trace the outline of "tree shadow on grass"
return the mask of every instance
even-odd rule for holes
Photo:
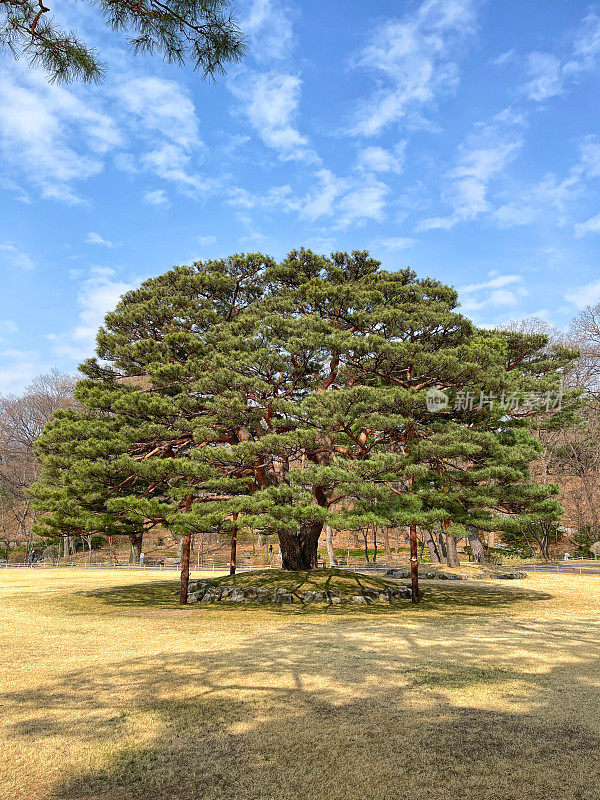
[[[422,588],[421,603],[416,606],[407,599],[397,600],[389,603],[382,601],[367,606],[348,604],[340,606],[317,603],[304,603],[283,604],[218,601],[213,603],[197,603],[181,606],[178,600],[179,595],[178,582],[169,581],[122,586],[78,593],[79,595],[99,601],[106,609],[125,609],[141,612],[150,609],[160,609],[202,614],[213,614],[217,612],[238,613],[252,613],[258,606],[269,613],[281,616],[323,614],[331,616],[363,615],[376,616],[411,613],[450,612],[464,616],[481,614],[481,609],[497,610],[521,603],[533,603],[551,599],[552,594],[519,586],[499,586],[492,584],[431,584]],[[296,601],[303,584],[299,583],[296,592]]]
[[[22,717],[9,724],[9,734],[23,740],[73,736],[92,747],[114,743],[99,767],[79,772],[66,766],[48,795],[56,800],[223,800],[287,800],[294,796],[307,800],[382,800],[387,797],[419,797],[428,800],[556,800],[598,800],[600,729],[596,705],[600,645],[597,625],[574,622],[504,623],[503,630],[493,635],[444,638],[444,627],[428,637],[425,629],[392,621],[374,630],[367,621],[354,620],[348,624],[328,626],[295,622],[283,631],[261,632],[259,625],[225,650],[219,641],[204,643],[200,652],[159,652],[145,657],[123,659],[100,670],[74,669],[57,680],[44,682],[33,692],[4,692],[0,697],[1,704],[18,704]],[[128,725],[133,719],[152,733],[132,738]],[[545,669],[539,670],[539,655],[546,654]],[[32,727],[30,716],[45,710]]]
[[[151,582],[104,588],[89,591],[75,592],[75,596],[93,598],[108,606],[115,608],[161,608],[178,607],[179,581],[155,581]]]

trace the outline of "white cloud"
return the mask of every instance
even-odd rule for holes
[[[13,333],[17,332],[18,328],[15,322],[11,320],[2,320],[0,323],[0,334]]]
[[[99,234],[95,232],[88,232],[86,239],[86,243],[90,244],[102,246],[109,248],[113,248],[115,246],[114,243],[104,238]]]
[[[334,237],[326,236],[320,236],[309,236],[305,241],[305,246],[306,248],[318,253],[332,253],[336,248],[336,240]]]
[[[528,55],[527,68],[529,80],[521,86],[521,90],[531,101],[540,102],[562,93],[569,82],[576,81],[581,74],[596,69],[600,60],[600,17],[593,9],[586,16],[572,37],[571,50],[567,57],[562,59],[551,53],[535,51]]]
[[[511,62],[515,59],[515,49],[514,47],[509,50],[504,52],[494,59],[490,60],[490,64],[494,66],[502,66]]]
[[[228,187],[228,204],[234,206],[245,209],[250,209],[258,207],[267,208],[283,208],[283,210],[289,210],[293,204],[292,193],[292,188],[288,185],[271,187],[266,193],[261,195],[253,193],[240,187]]]
[[[404,167],[405,157],[406,141],[401,141],[392,151],[379,147],[373,146],[364,148],[359,152],[357,162],[357,167],[366,172],[385,172],[401,173]]]
[[[489,280],[464,286],[459,289],[460,292],[466,294],[488,289],[496,290],[501,289],[509,285],[521,282],[522,280],[522,276],[515,274],[508,274],[504,275],[491,276]]]
[[[586,221],[575,225],[575,237],[580,238],[590,233],[600,233],[600,213],[599,213]]]
[[[551,54],[540,52],[531,52],[528,57],[528,72],[530,79],[527,83],[523,85],[522,89],[529,99],[540,102],[561,92],[563,84],[562,70],[560,60]]]
[[[4,320],[0,320],[0,343],[4,343],[6,341],[6,337],[18,332],[17,326],[13,320],[6,319]],[[0,388],[0,393],[2,391]]]
[[[59,355],[79,360],[91,355],[94,349],[95,338],[98,330],[102,323],[106,313],[114,309],[123,294],[131,289],[134,285],[118,280],[114,280],[115,270],[103,267],[93,267],[88,276],[82,283],[77,298],[77,303],[79,310],[77,323],[73,329],[63,334],[52,334],[48,337],[53,343],[53,350]]]
[[[438,98],[452,93],[459,83],[458,58],[465,53],[466,41],[475,34],[477,1],[473,0],[425,0],[415,13],[406,15],[401,19],[387,20],[372,33],[369,42],[355,61],[355,66],[375,72],[379,79],[383,79],[384,86],[360,106],[353,130],[356,134],[368,136],[377,134],[394,122],[406,121],[412,124],[423,124],[422,111]]]
[[[209,246],[217,242],[217,237],[213,235],[202,235],[197,237],[198,243],[202,246]]]
[[[533,206],[529,201],[532,196],[528,196],[527,202],[511,202],[500,205],[494,212],[494,220],[500,228],[508,228],[529,225],[534,222],[538,214],[538,209]]]
[[[293,38],[292,18],[294,14],[289,6],[276,0],[251,0],[246,6],[245,13],[240,22],[240,27],[251,41],[251,50],[253,58],[258,61],[266,61],[270,59],[282,59],[288,57],[292,48]]]
[[[323,216],[331,216],[334,212],[335,202],[339,195],[344,191],[345,185],[344,181],[338,178],[330,170],[322,169],[316,173],[316,177],[319,183],[313,191],[300,200],[290,203],[289,206],[298,210],[301,216],[311,221],[314,221]]]
[[[356,177],[340,178],[326,168],[316,171],[317,184],[313,190],[301,197],[297,196],[282,195],[279,199],[285,210],[297,212],[301,218],[314,222],[323,217],[335,217],[334,228],[345,229],[352,224],[360,225],[369,220],[381,220],[384,214],[385,198],[389,191],[387,185],[371,176],[360,175]]]
[[[575,288],[564,295],[566,300],[574,305],[579,309],[586,307],[588,305],[594,305],[600,302],[600,280],[595,280],[587,284]]]
[[[315,160],[315,155],[308,147],[308,139],[297,130],[294,124],[298,112],[301,84],[300,78],[294,75],[274,72],[264,73],[241,69],[229,82],[229,87],[235,97],[242,102],[244,113],[265,145],[278,151],[282,160]]]
[[[573,55],[572,60],[565,64],[564,70],[568,74],[576,74],[580,72],[594,69],[598,64],[600,53],[600,16],[595,10],[591,10],[585,17],[576,33],[573,44]]]
[[[24,270],[30,270],[34,268],[34,263],[30,256],[24,252],[21,251],[11,243],[0,243],[0,259],[5,262],[6,265],[13,269]]]
[[[90,178],[103,170],[105,153],[116,147],[121,141],[120,133],[111,117],[99,111],[73,91],[54,85],[49,85],[43,76],[34,71],[15,68],[0,72],[0,107],[11,111],[0,115],[0,146],[4,158],[14,171],[24,173],[28,180],[41,191],[43,197],[70,203],[82,202],[73,187],[76,182]],[[85,90],[80,90],[81,95],[86,96]]]
[[[274,209],[297,213],[300,219],[313,223],[322,218],[332,218],[331,227],[335,229],[345,229],[353,224],[359,226],[369,220],[382,220],[385,210],[385,201],[390,190],[387,185],[370,174],[356,173],[347,178],[338,177],[330,170],[324,168],[315,171],[314,176],[311,180],[311,189],[303,195],[294,193],[291,187],[287,185],[273,187],[262,195],[251,194],[245,190],[237,188],[230,190],[229,204],[245,209],[259,208]]]
[[[214,190],[215,184],[198,173],[195,163],[203,154],[204,146],[199,134],[199,123],[189,91],[178,82],[147,76],[135,78],[101,92],[79,87],[74,89],[48,85],[45,77],[33,71],[15,69],[0,71],[0,107],[11,109],[11,113],[0,115],[0,149],[5,159],[14,169],[24,172],[31,183],[39,188],[43,196],[72,204],[84,202],[77,189],[78,183],[102,173],[108,151],[115,151],[113,162],[118,169],[134,174],[143,169],[152,171],[162,180],[175,183],[178,189],[189,195],[198,196]],[[129,153],[115,150],[126,142]],[[110,114],[103,111],[110,103]]]
[[[18,393],[31,383],[35,376],[48,371],[48,365],[42,362],[38,353],[34,351],[30,351],[14,349],[7,349],[0,352],[0,393],[5,395]]]
[[[593,136],[587,136],[579,144],[580,156],[563,178],[551,173],[546,175],[536,183],[525,186],[519,191],[511,187],[511,201],[500,205],[492,214],[493,221],[502,228],[531,224],[537,220],[553,218],[556,225],[563,226],[568,222],[570,209],[574,202],[583,192],[588,181],[600,177],[600,142]],[[579,237],[594,230],[594,220],[575,225],[575,235]]]
[[[372,179],[367,182],[363,180],[356,186],[350,189],[340,200],[338,211],[338,221],[336,227],[345,229],[354,224],[361,224],[369,220],[379,221],[383,219],[385,206],[385,198],[389,191],[389,187],[380,181]]]
[[[492,214],[492,220],[501,228],[508,228],[516,226],[528,225],[544,217],[548,219],[550,214],[554,215],[556,224],[563,226],[567,220],[567,208],[579,191],[579,178],[571,172],[564,178],[559,180],[555,174],[548,174],[540,182],[525,187],[520,191],[512,190],[512,194],[516,196],[511,202],[500,205]]]
[[[535,183],[520,184],[517,176],[508,169],[519,154],[524,142],[523,131],[527,124],[527,117],[510,107],[485,125],[476,125],[474,131],[459,147],[456,166],[445,175],[446,184],[442,192],[442,200],[451,205],[452,211],[448,216],[433,217],[420,221],[416,230],[451,229],[458,223],[471,221],[484,214],[489,221],[501,228],[529,225],[536,222],[552,220],[553,225],[563,226],[571,222],[570,215],[575,202],[584,192],[589,181],[600,177],[600,141],[593,135],[584,137],[579,144],[579,156],[564,176],[548,173]],[[576,229],[576,235],[584,235],[586,223],[581,223]]]
[[[490,293],[489,300],[488,302],[492,305],[499,306],[512,306],[516,304],[517,300],[517,296],[514,292],[506,290],[497,290]]]
[[[487,280],[460,287],[458,288],[462,313],[471,313],[478,312],[483,309],[487,309],[487,313],[496,313],[495,309],[514,309],[518,304],[521,297],[527,296],[527,291],[522,284],[523,280],[522,275],[514,274],[496,275],[490,272]]]
[[[253,220],[247,215],[241,213],[237,213],[236,216],[238,220],[244,228],[246,232],[246,234],[238,239],[240,243],[255,242],[260,242],[264,241],[268,238],[255,228]]]
[[[30,196],[24,188],[18,183],[11,179],[0,176],[0,187],[15,193],[19,201],[25,204],[31,204],[32,201]]]
[[[391,238],[378,239],[372,242],[372,248],[380,248],[388,250],[401,250],[410,248],[416,243],[415,239],[408,237],[389,237]]]
[[[144,201],[149,204],[158,207],[170,207],[170,202],[165,192],[163,189],[159,189],[146,192],[143,196]]]
[[[448,183],[443,193],[443,199],[454,209],[449,216],[429,218],[418,224],[417,230],[424,231],[435,229],[450,229],[460,222],[472,221],[480,215],[491,210],[488,194],[489,186],[492,180],[502,175],[506,167],[516,158],[523,143],[523,138],[519,131],[514,129],[515,118],[499,114],[491,124],[476,126],[475,132],[468,137],[459,148],[458,163],[447,175]],[[509,125],[506,130],[504,123],[508,121]]]
[[[575,168],[576,173],[585,178],[600,178],[600,142],[595,136],[591,135],[586,137],[580,144],[580,159]]]
[[[136,117],[135,134],[145,142],[145,151],[138,160],[141,167],[154,173],[163,180],[174,183],[181,192],[193,197],[203,197],[213,192],[219,183],[194,170],[194,162],[205,147],[199,135],[199,125],[194,105],[187,89],[176,82],[147,76],[128,81],[114,91],[125,110]],[[156,192],[147,194],[145,199],[153,205],[167,205]],[[135,169],[130,162],[124,161],[127,172]]]
[[[126,82],[116,89],[116,94],[127,111],[137,116],[143,131],[149,134],[156,133],[186,149],[202,146],[202,142],[199,136],[199,128],[194,105],[185,87],[173,81],[150,77],[141,77]]]
[[[184,193],[194,197],[207,195],[213,192],[219,185],[218,181],[189,169],[192,157],[185,147],[169,142],[163,142],[155,149],[146,153],[141,160],[144,166],[155,173],[161,179],[172,182],[177,185],[178,189]]]

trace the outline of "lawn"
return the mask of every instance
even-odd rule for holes
[[[150,800],[166,798],[173,800],[371,800],[416,797],[427,800],[597,800],[600,782],[600,578],[534,574],[524,581],[431,582],[419,608],[405,601],[384,610],[374,607],[324,609],[239,606],[219,604],[178,607],[174,593],[178,584],[163,575],[105,571],[8,569],[0,571],[0,688],[1,720],[0,797],[18,800]]]

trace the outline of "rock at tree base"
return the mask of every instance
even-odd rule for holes
[[[488,577],[496,579],[523,579],[528,577],[526,572],[514,571],[516,572],[500,573],[493,573]]]
[[[283,603],[288,604],[293,603],[293,597],[291,593],[284,590],[274,592],[273,599],[273,603]]]
[[[411,574],[409,570],[395,569],[390,569],[386,571],[385,576],[394,578],[399,579],[403,579],[410,578]]]
[[[350,603],[366,605],[378,601],[390,602],[401,599],[407,599],[411,597],[411,588],[406,586],[398,587],[387,587],[383,589],[361,589],[359,594],[345,595],[338,589],[329,589],[322,591],[307,590],[295,598],[292,592],[284,587],[276,587],[272,589],[265,587],[242,587],[230,585],[217,585],[207,581],[198,581],[190,584],[190,589],[188,596],[188,603],[239,602],[285,604],[291,604],[300,601],[303,605],[327,603],[331,605],[342,605]]]
[[[495,572],[487,574],[485,572],[474,574],[463,574],[441,571],[428,571],[421,574],[422,578],[428,580],[465,580],[470,581],[475,580],[516,579],[524,579],[528,577],[526,572],[519,571],[507,572]],[[384,574],[388,577],[395,579],[403,579],[410,578],[410,572],[405,570],[397,569],[390,569]]]

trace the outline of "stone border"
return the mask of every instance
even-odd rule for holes
[[[190,583],[188,594],[188,603],[233,602],[244,602],[282,604],[290,604],[295,603],[304,604],[317,603],[333,605],[340,605],[352,603],[365,605],[380,601],[391,602],[402,599],[411,599],[411,587],[387,588],[381,591],[374,589],[364,589],[353,595],[343,595],[340,590],[313,591],[307,590],[301,593],[292,592],[282,587],[272,589],[265,587],[243,587],[223,584],[217,585],[208,580],[204,579]]]
[[[447,572],[420,572],[420,578],[430,580],[471,580],[504,579],[524,579],[528,577],[526,572],[515,571],[513,572],[502,572],[492,573],[485,575],[466,575]],[[386,571],[385,576],[397,579],[403,579],[410,578],[410,571],[397,569],[391,569]]]

